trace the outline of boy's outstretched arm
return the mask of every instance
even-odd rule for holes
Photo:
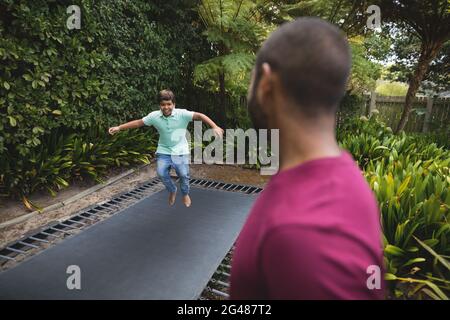
[[[108,132],[111,134],[114,134],[119,131],[127,129],[138,128],[144,126],[144,123],[142,119],[138,119],[138,120],[131,121],[121,125],[109,128]]]
[[[215,124],[215,122],[209,118],[209,117],[202,113],[194,112],[193,116],[193,120],[200,120],[208,125],[213,129],[215,133],[218,137],[222,137],[224,132],[224,130]]]

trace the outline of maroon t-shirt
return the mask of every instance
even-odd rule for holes
[[[231,299],[384,299],[383,260],[379,211],[375,198],[356,163],[346,150],[338,157],[332,157],[313,160],[280,172],[273,176],[255,203],[243,229],[239,236],[233,258],[231,274]],[[369,281],[373,286],[367,284],[370,276],[377,272],[373,268],[381,270],[381,290],[375,281]]]

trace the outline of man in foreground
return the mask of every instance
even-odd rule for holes
[[[384,295],[380,220],[377,203],[359,168],[349,153],[339,148],[335,135],[335,114],[339,103],[344,94],[351,63],[349,48],[345,36],[333,25],[316,18],[302,18],[282,26],[270,36],[258,53],[249,91],[249,111],[256,129],[280,129],[280,170],[270,181],[254,205],[237,242],[233,260],[231,276],[231,299],[382,299]]]

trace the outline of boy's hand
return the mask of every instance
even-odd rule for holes
[[[112,135],[115,134],[115,133],[120,131],[120,127],[118,126],[113,127],[109,128],[108,132]]]
[[[223,136],[224,130],[222,128],[218,127],[214,127],[214,129],[213,127],[214,133],[217,137],[222,138]]]

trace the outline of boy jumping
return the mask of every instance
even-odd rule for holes
[[[157,130],[159,134],[159,139],[156,153],[157,163],[157,174],[162,181],[169,193],[169,205],[173,205],[175,201],[177,189],[170,176],[170,168],[173,167],[180,179],[180,186],[183,202],[186,207],[191,206],[191,200],[189,196],[189,173],[190,151],[186,136],[186,128],[190,121],[195,120],[201,120],[210,126],[214,131],[217,136],[222,137],[224,131],[219,127],[207,116],[201,113],[175,108],[175,96],[173,92],[169,90],[161,90],[158,95],[160,110],[151,112],[143,118],[125,123],[118,126],[109,128],[109,133],[114,134],[122,130],[141,127],[145,125],[149,126],[153,125]]]

